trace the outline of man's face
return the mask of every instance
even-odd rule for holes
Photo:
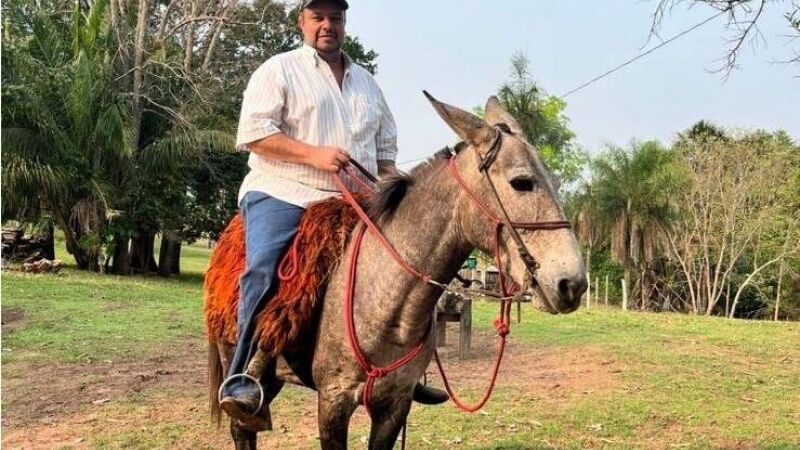
[[[334,52],[340,49],[345,36],[345,12],[333,2],[321,0],[314,3],[300,12],[299,25],[304,38],[304,42],[322,52]]]

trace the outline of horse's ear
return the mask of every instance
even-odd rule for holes
[[[453,106],[440,102],[430,95],[427,91],[422,91],[439,115],[461,139],[470,144],[478,146],[487,142],[493,137],[492,129],[487,122],[476,116],[470,113]]]
[[[514,117],[505,110],[501,105],[499,99],[495,96],[491,96],[487,101],[485,108],[486,120],[492,126],[502,123],[506,124],[514,134],[524,139],[525,135],[524,132]]]

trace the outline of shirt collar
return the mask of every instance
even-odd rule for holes
[[[317,66],[321,63],[325,62],[319,55],[316,49],[304,42],[301,47],[300,51],[309,58],[314,61]],[[342,51],[344,62],[344,67],[345,71],[349,71],[353,62],[352,58],[346,53],[347,52]]]

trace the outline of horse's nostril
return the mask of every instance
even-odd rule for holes
[[[566,301],[575,302],[579,301],[581,296],[585,291],[587,287],[587,284],[584,278],[574,279],[566,277],[559,280],[557,285],[561,299]]]
[[[558,285],[559,294],[562,299],[570,298],[571,294],[570,284],[570,280],[567,278],[563,278],[558,281],[557,287]]]

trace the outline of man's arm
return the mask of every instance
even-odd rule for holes
[[[397,151],[397,131],[393,116],[383,95],[378,87],[379,99],[379,104],[382,114],[382,120],[376,136],[378,175],[380,177],[391,175],[397,172],[395,162]]]
[[[310,145],[298,140],[288,137],[284,132],[279,132],[257,141],[246,144],[250,151],[270,159],[286,162],[308,165],[324,171],[337,172],[349,161],[349,154],[343,149],[336,147]]]

